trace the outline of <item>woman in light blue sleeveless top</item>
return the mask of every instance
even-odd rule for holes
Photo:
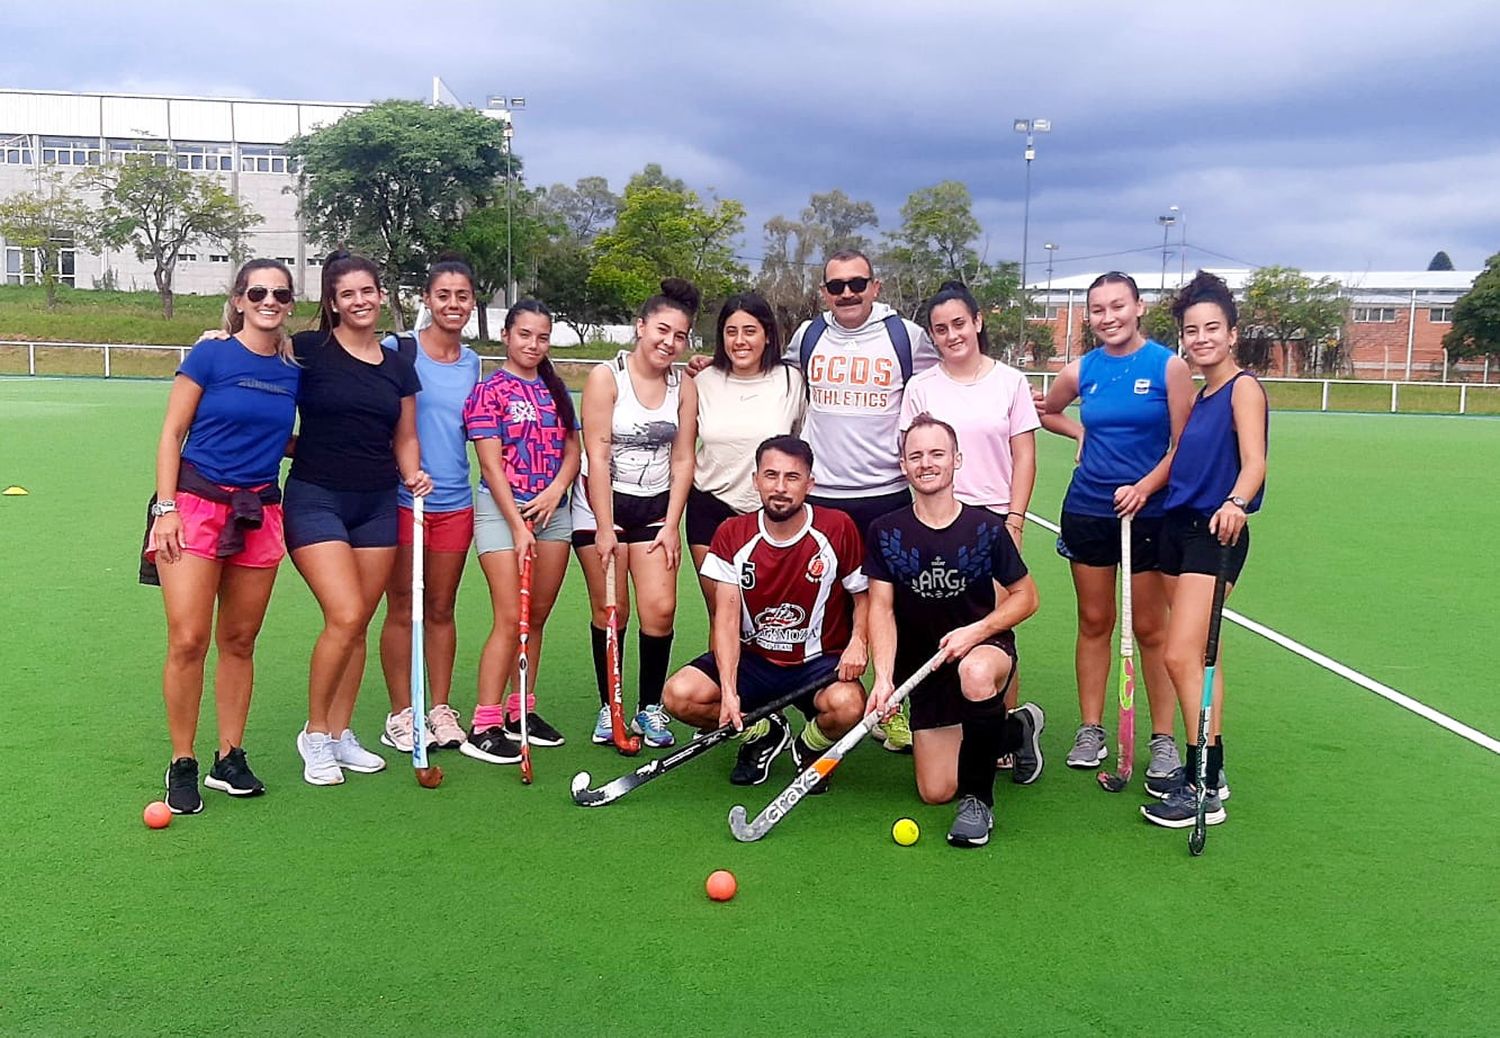
[[[1169,349],[1146,338],[1139,324],[1146,308],[1131,277],[1112,271],[1091,284],[1087,298],[1089,326],[1100,344],[1061,370],[1041,404],[1043,428],[1080,440],[1077,465],[1064,500],[1058,550],[1070,562],[1077,600],[1078,626],[1075,660],[1081,722],[1066,762],[1072,768],[1096,769],[1109,753],[1103,717],[1115,625],[1115,572],[1121,561],[1120,517],[1131,517],[1133,622],[1152,718],[1151,758],[1146,779],[1166,780],[1180,764],[1172,736],[1175,698],[1162,655],[1167,621],[1166,599],[1156,555],[1172,448],[1186,420],[1194,388],[1186,363]],[[1063,412],[1078,400],[1081,425]]]
[[[1162,802],[1141,809],[1148,821],[1174,829],[1194,825],[1196,814],[1195,780],[1201,751],[1197,741],[1206,644],[1217,572],[1223,567],[1229,588],[1237,581],[1249,550],[1248,515],[1258,511],[1263,498],[1267,455],[1268,403],[1260,383],[1236,364],[1233,351],[1237,338],[1237,311],[1232,295],[1221,279],[1202,271],[1179,293],[1172,310],[1182,332],[1181,341],[1205,379],[1172,459],[1159,555],[1171,612],[1166,643],[1167,668],[1177,691],[1187,735],[1187,761],[1184,775]],[[1228,789],[1223,780],[1224,749],[1220,733],[1223,699],[1223,667],[1216,669],[1206,762],[1206,823],[1222,823]]]

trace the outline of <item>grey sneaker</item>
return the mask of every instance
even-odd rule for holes
[[[1108,756],[1105,730],[1099,725],[1081,725],[1077,730],[1074,744],[1066,759],[1067,767],[1079,769],[1096,769]]]
[[[953,847],[970,848],[983,846],[988,843],[993,824],[993,810],[973,795],[966,795],[960,801],[954,821],[947,835],[947,841]]]
[[[1020,705],[1014,713],[1023,727],[1023,743],[1014,752],[1011,778],[1014,784],[1031,784],[1039,778],[1043,769],[1043,755],[1039,739],[1045,727],[1045,714],[1036,703],[1028,702]]]
[[[1159,803],[1143,805],[1140,810],[1146,820],[1157,825],[1170,828],[1191,828],[1196,822],[1196,788],[1185,783]],[[1213,790],[1207,798],[1205,805],[1205,822],[1209,825],[1220,825],[1227,817],[1217,792]]]
[[[1168,777],[1183,765],[1174,738],[1169,735],[1153,735],[1149,741],[1150,759],[1146,771],[1147,779]]]

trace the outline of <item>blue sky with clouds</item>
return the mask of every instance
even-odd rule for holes
[[[630,173],[653,160],[699,189],[741,199],[751,211],[742,252],[758,257],[764,219],[798,213],[811,193],[837,187],[875,204],[887,229],[910,191],[949,178],[967,182],[994,258],[1019,258],[1024,169],[1013,117],[1049,117],[1055,130],[1039,140],[1031,185],[1032,274],[1039,277],[1042,241],[1057,241],[1059,275],[1118,266],[1154,269],[1162,238],[1154,217],[1175,203],[1186,213],[1190,264],[1233,265],[1196,248],[1256,264],[1282,263],[1320,270],[1421,269],[1440,247],[1469,270],[1500,249],[1500,23],[1492,3],[1440,0],[1417,4],[1268,0],[1256,4],[1047,2],[614,2],[309,3],[291,8],[214,2],[7,4],[0,86],[350,100],[428,96],[433,74],[472,104],[495,92],[527,96],[515,139],[534,183],[599,174],[618,189]]]

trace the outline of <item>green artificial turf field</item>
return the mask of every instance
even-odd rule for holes
[[[987,849],[961,854],[942,842],[952,809],[917,802],[907,759],[865,744],[840,769],[830,796],[806,801],[760,844],[734,843],[724,817],[737,801],[758,811],[793,775],[784,759],[764,788],[729,787],[727,748],[604,809],[580,810],[567,797],[571,774],[586,766],[599,782],[628,769],[625,760],[586,741],[595,706],[581,579],[572,572],[548,631],[540,710],[570,736],[566,748],[536,751],[537,785],[523,789],[516,772],[445,753],[442,789],[423,791],[394,752],[389,771],[328,789],[304,786],[292,739],[303,718],[307,653],[318,628],[316,608],[295,570],[284,567],[261,641],[247,749],[270,794],[239,803],[207,790],[205,813],[148,832],[139,811],[159,795],[167,748],[158,681],[164,641],[159,594],[134,582],[165,383],[0,380],[0,484],[22,484],[31,495],[1,498],[5,723],[0,729],[0,784],[7,801],[0,922],[0,1033],[11,1034],[983,1034],[1459,1034],[1491,1031],[1500,966],[1495,755],[1227,623],[1229,822],[1210,831],[1206,855],[1189,859],[1185,833],[1145,825],[1136,788],[1115,798],[1061,765],[1074,728],[1072,588],[1044,530],[1030,527],[1025,546],[1044,604],[1020,635],[1026,694],[1047,709],[1046,772],[1035,787],[998,786],[996,837]],[[1500,501],[1500,423],[1489,419],[1274,414],[1269,492],[1235,608],[1492,735],[1500,731],[1489,663],[1500,640],[1500,563],[1489,542]],[[457,704],[467,713],[489,605],[472,561],[461,595]],[[1035,512],[1055,518],[1069,466],[1068,446],[1044,436]],[[674,658],[684,662],[705,644],[701,600],[684,579]],[[374,746],[385,695],[372,657],[355,727]],[[728,905],[708,902],[702,881],[716,867],[735,871],[741,891]],[[889,826],[905,814],[923,826],[915,847],[896,847]],[[212,760],[212,703],[200,731],[200,761]]]

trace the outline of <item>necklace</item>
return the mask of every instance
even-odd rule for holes
[[[992,358],[981,357],[974,373],[967,376],[961,376],[957,373],[952,371],[945,371],[949,378],[956,383],[963,385],[973,385],[980,381],[992,371],[995,363]]]

